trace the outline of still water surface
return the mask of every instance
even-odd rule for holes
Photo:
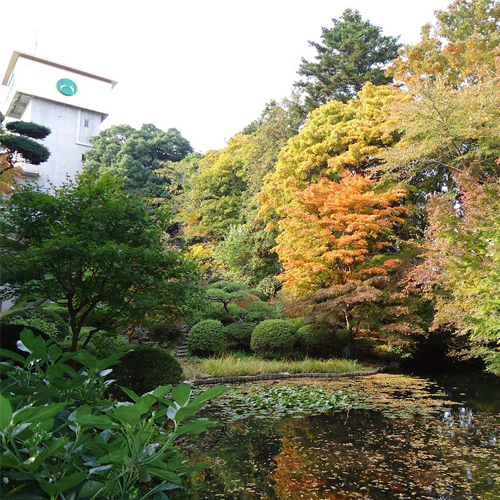
[[[410,377],[398,375],[379,375],[354,379],[289,381],[284,384],[300,384],[302,389],[310,384],[334,391],[342,390],[357,395],[351,408],[312,415],[296,414],[292,417],[274,418],[268,414],[245,415],[236,419],[232,413],[224,410],[222,402],[213,406],[209,417],[219,419],[219,425],[207,432],[202,442],[191,447],[191,458],[205,461],[210,466],[198,475],[185,497],[194,500],[224,499],[231,500],[280,500],[339,499],[387,500],[391,499],[478,500],[500,500],[500,378],[481,375],[458,374],[439,377]]]

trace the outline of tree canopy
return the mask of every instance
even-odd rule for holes
[[[86,152],[85,157],[84,169],[95,174],[110,172],[121,177],[126,189],[157,202],[170,198],[177,187],[176,183],[169,179],[157,176],[154,171],[163,168],[167,162],[178,162],[193,151],[191,145],[180,133],[177,129],[172,128],[165,132],[151,124],[144,124],[139,130],[127,125],[117,125],[103,131],[97,136],[93,138],[93,148]]]
[[[32,187],[24,187],[12,195],[1,216],[0,256],[2,263],[0,298],[5,299],[16,297],[46,298],[67,308],[72,336],[72,351],[76,350],[83,326],[93,327],[84,342],[85,346],[94,333],[101,329],[109,329],[156,313],[162,315],[166,321],[181,314],[190,302],[196,289],[197,276],[192,265],[177,251],[166,249],[162,230],[163,214],[155,212],[138,197],[130,197],[116,177],[106,173],[96,179],[89,175],[81,175],[77,180],[56,188],[53,195],[41,192]]]
[[[21,177],[20,167],[23,162],[38,165],[47,161],[50,155],[50,151],[42,144],[37,140],[42,140],[48,136],[51,132],[49,128],[32,122],[16,121],[10,122],[3,126],[4,117],[0,112],[0,195],[5,193],[10,194],[15,186],[16,178]]]
[[[373,25],[368,21],[364,21],[358,11],[346,9],[339,19],[333,19],[333,28],[322,28],[322,43],[309,41],[309,44],[317,50],[316,61],[311,63],[303,58],[298,74],[306,78],[294,83],[305,95],[305,106],[309,111],[331,100],[345,102],[355,98],[365,83],[370,82],[376,85],[383,85],[391,82],[391,77],[385,75],[385,68],[388,63],[397,57],[399,45],[397,37],[383,36],[381,28]]]

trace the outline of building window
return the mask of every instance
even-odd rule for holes
[[[90,123],[89,119],[84,119],[84,124],[82,125],[86,128],[89,128],[90,127]]]

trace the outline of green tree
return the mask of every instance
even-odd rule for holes
[[[47,127],[31,122],[16,121],[10,122],[3,127],[4,115],[0,113],[0,195],[5,193],[10,194],[15,186],[15,181],[16,177],[21,177],[21,172],[19,166],[22,162],[38,165],[47,161],[50,155],[50,151],[37,140],[42,140],[50,134],[51,130]]]
[[[459,207],[452,193],[440,193],[432,196],[428,206],[430,224],[426,244],[426,260],[413,274],[415,287],[425,290],[434,301],[436,313],[433,325],[433,330],[448,329],[455,334],[455,350],[462,354],[484,358],[489,371],[500,374],[500,292],[499,288],[500,278],[499,268],[500,254],[500,182],[496,180],[491,182],[479,183],[469,176],[462,175],[460,179],[461,193]]]
[[[123,178],[124,187],[156,202],[171,198],[178,188],[175,180],[156,175],[154,171],[163,168],[167,162],[178,162],[193,151],[191,145],[176,129],[172,128],[165,132],[151,124],[145,124],[138,130],[126,125],[117,125],[103,131],[97,136],[93,138],[93,148],[86,153],[86,160],[84,164],[84,169],[90,172],[100,174],[108,171]]]
[[[28,186],[13,194],[0,218],[0,255],[2,267],[0,299],[27,296],[35,298],[44,297],[67,308],[72,336],[71,350],[76,351],[83,326],[93,326],[83,343],[84,348],[99,329],[110,329],[119,325],[143,319],[147,315],[161,313],[165,319],[181,315],[190,304],[197,286],[197,277],[193,265],[186,261],[182,254],[165,248],[164,236],[161,229],[167,215],[155,212],[138,197],[130,197],[116,177],[107,172],[95,180],[91,175],[80,175],[75,183],[71,182],[56,188],[53,196]]]
[[[300,88],[305,95],[305,106],[309,112],[332,99],[345,102],[356,97],[358,93],[366,82],[371,82],[376,85],[390,84],[391,78],[384,75],[385,66],[398,55],[398,38],[383,35],[380,27],[373,26],[369,21],[364,21],[358,11],[346,9],[339,19],[333,19],[333,28],[322,28],[322,43],[309,41],[309,44],[317,50],[316,61],[311,63],[303,58],[298,74],[306,78],[295,83],[296,87]]]

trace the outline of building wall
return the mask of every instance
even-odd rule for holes
[[[43,99],[32,97],[28,106],[21,120],[43,124],[51,129],[51,133],[42,143],[52,152],[48,161],[37,166],[33,165],[26,165],[25,169],[28,174],[38,174],[38,184],[43,188],[49,188],[49,182],[57,186],[63,183],[67,177],[73,178],[82,168],[82,155],[92,146],[90,138],[100,133],[101,114],[94,111],[80,109],[69,105]]]

